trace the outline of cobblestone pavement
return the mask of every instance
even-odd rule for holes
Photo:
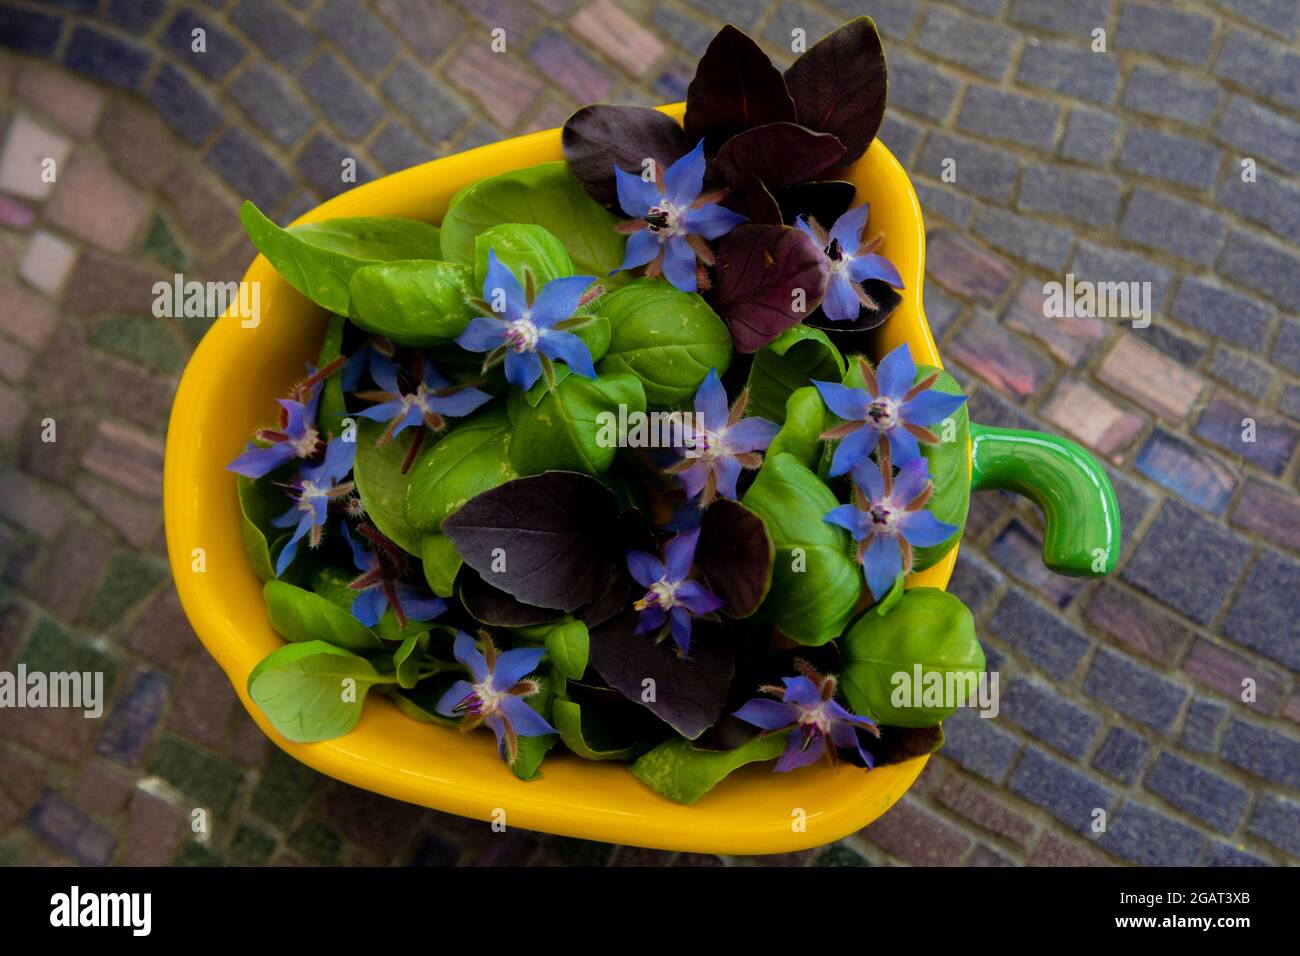
[[[947,723],[949,745],[903,802],[871,827],[828,849],[755,862],[773,864],[1250,864],[1300,862],[1300,636],[1300,500],[1296,492],[1300,389],[1300,186],[1300,5],[1293,0],[945,0],[824,0],[534,0],[206,0],[0,1],[0,546],[0,669],[105,670],[111,693],[103,720],[61,711],[6,711],[0,721],[0,861],[8,863],[589,863],[703,865],[751,862],[647,852],[516,832],[491,839],[485,826],[398,803],[329,781],[280,754],[258,732],[185,622],[167,575],[159,510],[163,440],[174,384],[201,327],[151,317],[152,284],[161,277],[239,278],[252,255],[235,213],[245,195],[286,221],[339,189],[340,159],[355,156],[362,180],[479,143],[558,124],[583,101],[678,101],[712,30],[730,18],[780,53],[797,27],[813,38],[850,14],[871,13],[887,38],[891,106],[883,137],[917,182],[930,231],[926,309],[949,365],[970,389],[974,419],[1069,433],[1111,463],[1127,545],[1119,573],[1101,584],[1050,576],[1039,563],[1040,526],[1030,508],[997,494],[977,497],[953,588],[973,608],[1004,693],[997,721],[960,713]],[[1071,272],[1081,279],[1151,282],[1155,319],[1146,330],[1099,319],[1044,320],[1041,284]],[[34,156],[55,158],[58,182],[34,185],[22,172]],[[1096,806],[1109,810],[1104,836],[1068,826]],[[207,834],[191,832],[193,806],[213,813]],[[507,55],[488,52],[494,27],[506,29]],[[57,421],[57,442],[41,441],[45,419]],[[206,30],[206,53],[190,51],[197,27]],[[956,182],[944,183],[945,159],[956,159]]]

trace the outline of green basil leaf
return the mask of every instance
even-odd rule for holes
[[[494,252],[497,258],[516,278],[523,285],[526,270],[532,274],[537,290],[553,279],[577,275],[574,264],[563,243],[552,233],[540,225],[521,223],[503,223],[486,229],[474,238],[474,295],[479,297],[484,291],[489,250]],[[491,295],[483,295],[484,299],[491,300]]]
[[[955,546],[963,534],[968,515],[970,496],[969,462],[970,456],[969,414],[966,403],[950,416],[952,424],[942,421],[930,427],[942,440],[937,444],[919,443],[926,460],[933,485],[932,495],[924,507],[940,521],[957,527],[951,538],[936,545],[914,549],[914,570],[923,570],[934,565]],[[947,394],[962,394],[963,388],[949,373],[939,371],[939,378],[932,387]],[[919,366],[917,380],[921,380],[938,370],[930,366]]]
[[[338,603],[320,594],[274,579],[264,585],[264,598],[270,623],[275,630],[289,642],[323,641],[336,646],[359,651],[377,650],[383,646],[377,634],[352,616],[349,608],[340,608]]]
[[[545,636],[545,648],[554,668],[567,678],[576,680],[581,679],[587,668],[589,651],[589,637],[586,625],[581,621],[570,617],[552,626]]]
[[[854,712],[870,716],[882,724],[901,727],[929,727],[945,719],[966,699],[961,690],[973,690],[985,666],[985,655],[976,637],[973,616],[959,599],[935,588],[908,589],[885,617],[875,607],[864,614],[852,626],[841,641],[841,687]],[[951,682],[961,695],[954,700],[945,691]]]
[[[359,720],[366,694],[374,684],[388,682],[362,657],[323,641],[289,644],[274,651],[259,663],[248,676],[248,692],[279,732],[292,742],[306,743],[336,738],[351,731]]]
[[[794,391],[810,385],[812,379],[837,382],[844,378],[845,362],[839,351],[822,330],[799,324],[786,330],[755,354],[748,380],[750,397],[747,414],[761,417],[780,424],[785,421],[787,400]]]
[[[288,511],[290,502],[288,498],[267,479],[252,479],[238,474],[236,480],[241,513],[241,536],[246,556],[255,573],[264,581],[275,579],[274,564],[271,555],[271,543],[282,536],[282,532],[271,524],[271,520]]]
[[[698,294],[681,292],[662,279],[642,278],[597,300],[594,308],[611,323],[611,338],[608,351],[597,369],[601,375],[624,372],[636,375],[642,381],[649,406],[666,406],[691,399],[712,368],[721,376],[730,364],[732,351],[730,331],[709,305]]]
[[[790,454],[769,455],[741,502],[763,520],[775,547],[772,585],[762,608],[781,632],[803,645],[821,645],[840,635],[852,614],[864,584],[861,569],[854,560],[851,539],[846,531],[824,521],[824,516],[839,504],[834,495],[813,473]]]
[[[338,435],[341,430],[341,420],[347,413],[342,384],[341,370],[331,375],[324,381],[317,410],[318,427],[323,433]],[[323,368],[341,356],[346,319],[339,315],[331,315],[317,360],[317,368]]]
[[[351,617],[351,607],[359,593],[348,584],[361,572],[349,571],[327,565],[316,570],[311,577],[311,588],[318,595],[328,600]],[[429,631],[430,623],[409,620],[404,628],[399,625],[395,612],[387,606],[379,621],[370,630],[382,641],[403,641],[414,635]]]
[[[428,437],[407,475],[402,475],[401,469],[414,439],[415,429],[408,429],[381,447],[377,443],[387,424],[366,419],[357,419],[356,437],[357,448],[353,471],[357,489],[369,517],[379,531],[408,553],[418,556],[421,548],[422,531],[408,522],[405,516],[405,505],[412,476],[431,452]]]
[[[410,470],[405,506],[405,520],[422,533],[439,531],[443,520],[472,498],[518,476],[509,461],[509,448],[512,443],[510,419],[503,407],[481,411],[449,432],[426,454],[422,454]]]
[[[815,387],[808,386],[794,390],[787,400],[781,429],[775,437],[766,452],[767,457],[774,457],[785,452],[792,455],[811,471],[817,467],[821,457],[823,446],[820,436],[828,427],[825,405]]]
[[[757,737],[731,751],[713,751],[697,749],[688,741],[677,739],[666,741],[639,758],[629,767],[633,775],[659,794],[677,803],[692,804],[723,780],[729,774],[743,766],[754,762],[772,760],[780,756],[787,744],[786,734]]]
[[[605,283],[622,281],[608,274],[622,264],[625,239],[614,230],[619,219],[588,196],[561,160],[485,178],[461,190],[453,199],[442,225],[443,258],[469,265],[476,261],[475,237],[491,227],[503,223],[535,224],[545,228],[562,241],[571,258],[576,274],[600,276]]]
[[[640,379],[630,374],[604,374],[594,380],[570,373],[561,379],[533,407],[517,389],[510,395],[509,406],[514,432],[510,445],[510,464],[519,475],[531,475],[550,470],[569,470],[598,475],[606,471],[613,462],[618,449],[617,425],[620,405],[627,407],[628,413],[646,411],[646,400]],[[609,425],[611,415],[615,424]]]
[[[635,741],[625,744],[601,738],[600,730],[590,720],[584,721],[582,707],[574,702],[558,698],[552,704],[552,723],[559,732],[561,740],[570,751],[582,758],[595,761],[626,760],[634,757],[641,748]]]
[[[543,734],[545,735],[518,738],[519,749],[517,759],[511,770],[520,779],[526,781],[537,779],[542,775],[539,768],[545,756],[554,746],[558,739],[557,734]],[[549,721],[554,695],[550,681],[543,681],[541,691],[525,699],[525,703]]]
[[[456,675],[442,674],[434,678],[422,681],[413,689],[398,688],[394,685],[389,685],[384,689],[391,691],[390,697],[399,710],[410,719],[456,730],[459,720],[445,717],[436,712],[435,708]]]
[[[400,345],[426,347],[450,342],[462,333],[475,313],[468,301],[474,295],[471,268],[461,264],[432,260],[403,260],[363,266],[352,275],[349,288],[351,299],[350,315],[353,322],[362,329],[381,335]]]
[[[369,263],[404,259],[437,259],[441,257],[438,227],[416,220],[386,217],[343,218],[283,229],[266,217],[249,201],[241,205],[240,218],[252,242],[288,283],[305,296],[334,314],[349,314],[349,283],[354,272]]]
[[[423,535],[420,553],[426,580],[434,594],[443,598],[451,598],[455,592],[455,579],[463,562],[450,540],[443,535],[435,533]]]
[[[414,689],[418,683],[421,660],[429,644],[429,636],[427,630],[409,635],[393,654],[394,671],[399,687],[406,689]]]

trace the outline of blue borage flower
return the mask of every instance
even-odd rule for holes
[[[847,211],[838,218],[829,233],[812,217],[798,216],[795,225],[812,238],[826,259],[829,267],[827,286],[820,306],[828,319],[835,322],[850,322],[858,319],[862,307],[875,311],[880,307],[862,288],[862,282],[880,280],[897,289],[905,288],[896,267],[876,251],[884,240],[882,235],[865,242],[861,239],[869,214],[869,204],[864,204]]]
[[[633,606],[641,614],[634,634],[643,634],[655,631],[661,634],[667,623],[680,657],[688,656],[693,617],[708,614],[719,609],[725,603],[697,582],[689,578],[700,531],[696,529],[673,537],[665,547],[666,564],[653,555],[642,551],[630,551],[627,556],[627,566],[633,579],[648,590]]]
[[[940,439],[926,427],[944,419],[966,401],[966,396],[950,394],[931,388],[939,376],[937,372],[914,384],[917,369],[905,342],[884,357],[875,371],[859,356],[858,365],[866,386],[865,390],[835,383],[812,380],[827,407],[845,421],[821,435],[823,439],[842,439],[834,452],[830,476],[846,474],[856,462],[867,457],[880,445],[898,466],[919,456],[918,439],[933,444]]]
[[[653,276],[663,274],[674,287],[685,292],[696,292],[700,287],[698,262],[711,267],[715,259],[706,241],[719,238],[749,219],[717,204],[728,193],[725,189],[701,195],[705,171],[704,142],[702,138],[693,150],[676,161],[665,171],[657,166],[653,183],[614,167],[618,199],[623,211],[633,219],[618,226],[619,231],[629,235],[624,261],[617,271],[648,265],[647,274]]]
[[[547,721],[524,701],[542,689],[539,680],[526,676],[535,670],[545,653],[545,648],[522,648],[499,653],[490,637],[483,635],[483,651],[479,652],[472,637],[458,630],[454,643],[454,657],[470,672],[471,680],[457,680],[436,704],[436,712],[447,717],[461,717],[460,730],[465,733],[485,723],[495,732],[499,752],[508,764],[513,765],[518,757],[518,737],[558,733]]]
[[[667,473],[675,475],[684,487],[688,498],[697,499],[699,508],[707,507],[717,495],[734,500],[737,496],[736,484],[742,469],[757,469],[763,461],[758,452],[766,449],[780,429],[779,425],[758,417],[742,418],[749,396],[748,389],[744,390],[728,410],[725,391],[715,370],[711,369],[694,397],[695,419],[687,418],[687,426],[683,431],[688,446],[677,450],[683,457],[682,461],[666,469]],[[694,457],[687,456],[688,451],[694,453]]]
[[[581,338],[567,330],[586,321],[586,316],[574,316],[577,309],[602,292],[599,287],[589,290],[595,277],[577,276],[554,279],[535,291],[531,273],[525,270],[525,287],[521,287],[513,273],[489,250],[482,300],[471,300],[486,315],[472,320],[456,342],[468,351],[488,353],[483,366],[485,371],[504,360],[507,381],[525,390],[531,388],[543,373],[553,382],[552,360],[563,360],[571,371],[589,378],[596,377],[589,348]]]
[[[854,486],[854,503],[836,507],[823,520],[847,529],[858,544],[857,552],[870,591],[877,600],[882,599],[892,586],[899,572],[909,573],[913,565],[913,547],[929,547],[947,540],[958,528],[940,521],[930,512],[922,510],[932,491],[925,460],[919,457],[903,465],[895,479],[887,462],[883,469],[865,457],[854,464],[851,475]]]
[[[734,712],[734,716],[767,732],[779,731],[789,728],[788,745],[774,767],[774,772],[785,772],[816,762],[824,753],[832,764],[837,762],[837,747],[855,749],[868,768],[875,766],[872,756],[861,747],[856,729],[861,728],[879,737],[880,732],[875,722],[868,718],[855,715],[834,700],[836,680],[833,676],[823,676],[804,661],[796,660],[800,676],[782,678],[783,687],[764,685],[758,690],[777,699],[754,698]],[[833,746],[825,746],[828,738]]]
[[[362,573],[347,585],[358,592],[350,607],[351,615],[367,627],[374,627],[381,619],[387,607],[391,607],[400,627],[405,627],[408,619],[421,622],[433,620],[446,611],[446,604],[442,599],[429,595],[401,581],[409,565],[407,554],[368,523],[359,526],[359,532],[376,546],[374,551],[367,550],[353,538],[345,521],[341,526],[342,535],[350,548],[356,569]]]
[[[395,354],[395,348],[389,340],[381,336],[371,335],[368,341],[347,358],[341,376],[341,384],[344,391],[349,393],[357,391],[361,386],[366,374],[370,373],[376,356],[392,360]]]
[[[493,398],[489,394],[471,386],[455,386],[438,372],[433,363],[417,353],[414,359],[419,380],[414,392],[404,392],[399,382],[397,365],[377,350],[372,350],[368,359],[370,375],[380,389],[355,391],[356,398],[380,403],[358,412],[358,417],[389,423],[378,440],[378,445],[384,445],[409,427],[418,427],[418,432],[401,470],[404,475],[418,452],[427,429],[440,433],[446,426],[445,418],[467,416]]]
[[[324,443],[316,424],[317,412],[323,381],[344,365],[341,357],[319,370],[309,364],[307,378],[293,387],[287,399],[276,399],[281,408],[279,429],[260,429],[255,434],[256,439],[266,444],[261,446],[250,442],[244,451],[227,465],[226,469],[249,478],[259,478],[296,459],[310,460],[319,456]]]
[[[329,504],[352,493],[354,482],[343,480],[352,469],[356,447],[355,443],[335,438],[327,443],[323,459],[320,464],[300,467],[298,478],[288,483],[287,488],[296,500],[289,510],[271,521],[272,525],[280,528],[295,527],[294,533],[279,555],[276,566],[277,577],[283,574],[295,557],[300,539],[309,535],[309,545],[317,548],[328,516]]]

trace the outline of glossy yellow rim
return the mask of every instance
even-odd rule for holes
[[[182,376],[169,424],[164,477],[164,504],[169,558],[181,602],[200,639],[227,674],[249,713],[276,744],[297,759],[336,779],[412,803],[487,821],[504,813],[507,826],[662,849],[729,854],[780,853],[826,844],[864,827],[898,801],[922,770],[925,757],[868,772],[819,766],[781,775],[762,765],[742,769],[693,806],[674,805],[643,786],[620,764],[588,762],[555,748],[539,780],[523,784],[502,767],[488,733],[467,735],[410,720],[383,697],[369,700],[357,729],[341,739],[304,746],[281,738],[246,694],[246,678],[257,662],[283,642],[267,623],[259,581],[243,556],[234,476],[225,469],[255,427],[267,421],[274,403],[317,352],[326,316],[284,282],[260,255],[244,278],[260,284],[262,322],[244,329],[233,314],[218,320],[203,339]],[[456,189],[486,176],[561,158],[560,131],[552,129],[437,160],[353,189],[299,218],[299,223],[351,216],[404,216],[439,223]],[[873,201],[870,229],[886,233],[885,250],[907,283],[902,304],[872,343],[875,355],[906,341],[918,362],[941,364],[921,307],[925,231],[917,198],[904,170],[878,140],[846,176],[858,186],[858,197]],[[939,565],[913,577],[909,586],[945,587],[955,560],[956,548]],[[680,119],[680,103],[663,111]]]

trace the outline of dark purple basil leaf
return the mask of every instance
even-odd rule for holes
[[[650,525],[638,509],[630,508],[619,516],[614,535],[615,566],[598,594],[592,602],[576,612],[575,616],[590,628],[603,623],[626,609],[634,598],[633,590],[636,586],[627,569],[625,557],[627,552],[636,550],[654,553],[658,551]]]
[[[755,127],[736,134],[725,141],[719,150],[714,163],[714,174],[729,184],[737,184],[745,175],[756,175],[769,187],[789,186],[810,180],[834,165],[845,153],[844,145],[834,135],[817,132],[792,122],[777,122]]]
[[[802,215],[814,219],[829,230],[840,216],[851,207],[857,190],[853,183],[835,180],[825,181],[810,182],[773,190],[773,195],[781,210],[784,223],[793,224],[796,217]]]
[[[623,171],[642,175],[644,159],[652,158],[666,168],[688,151],[681,126],[674,120],[655,109],[638,106],[595,104],[578,109],[564,124],[562,137],[563,152],[570,171],[592,198],[611,208],[617,207],[616,184],[613,169],[615,162]]]
[[[865,352],[863,340],[859,337],[860,333],[871,331],[883,324],[902,302],[902,294],[881,280],[869,280],[863,284],[863,290],[879,305],[875,311],[862,307],[856,320],[849,322],[838,322],[830,320],[820,308],[809,316],[805,324],[826,331],[834,344],[842,350]]]
[[[751,174],[740,178],[738,182],[730,187],[730,191],[721,204],[731,210],[745,216],[751,224],[783,225],[782,211],[776,200],[759,177]]]
[[[865,730],[858,730],[859,739],[864,749],[873,756],[876,767],[893,764],[938,751],[945,741],[941,723],[925,728],[903,728],[884,726],[879,728],[881,732],[879,739]],[[852,754],[853,763],[861,763],[860,758]]]
[[[774,339],[783,331],[797,324],[820,303],[829,271],[826,258],[807,235],[797,228],[771,225],[743,225],[734,229],[720,241],[717,251],[715,306],[730,328],[737,351],[750,354]],[[807,313],[795,311],[800,290]]]
[[[570,612],[595,599],[623,556],[617,552],[618,507],[612,492],[599,481],[587,475],[563,471],[554,471],[510,481],[476,496],[444,520],[442,528],[466,563],[485,578],[523,603]],[[494,570],[493,565],[503,556],[506,569]]]
[[[706,587],[725,602],[721,612],[733,618],[746,618],[756,611],[766,595],[771,582],[774,546],[761,519],[738,502],[720,498],[704,511],[701,523],[701,532],[695,556],[695,562],[703,576]]]
[[[479,573],[467,565],[463,565],[456,578],[456,593],[465,609],[475,620],[482,624],[494,627],[522,627],[553,622],[562,618],[564,613],[554,609],[540,608],[522,603],[508,593],[484,581]]]
[[[757,44],[742,31],[728,23],[716,34],[698,64],[695,75],[688,88],[684,121],[686,144],[692,148],[702,136],[706,142],[706,152],[713,153],[730,137],[741,131],[772,122],[795,122],[796,116],[795,105],[786,88],[781,73]]]
[[[797,122],[816,130],[835,134],[847,149],[842,162],[851,163],[863,155],[876,135],[884,115],[887,89],[887,73],[881,39],[870,17],[860,16],[827,35],[800,56],[785,74],[786,86],[796,105]]]
[[[633,633],[640,615],[629,611],[590,631],[590,663],[603,680],[630,700],[642,705],[688,740],[695,740],[719,719],[734,669],[734,652],[731,642],[717,629],[697,620],[694,624],[689,659],[678,658],[672,639],[657,642],[652,634],[637,635]]]

